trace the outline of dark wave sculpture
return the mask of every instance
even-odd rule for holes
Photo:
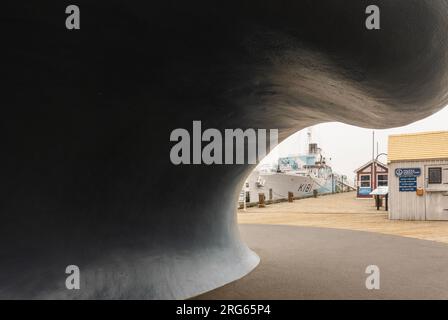
[[[6,4],[1,11],[1,29],[7,32],[2,39],[2,78],[0,184],[0,298],[187,298],[240,278],[256,267],[259,259],[238,237],[235,209],[237,196],[244,180],[254,166],[246,165],[206,165],[174,166],[170,161],[170,132],[176,128],[190,129],[193,120],[201,120],[204,128],[278,128],[282,139],[304,127],[326,121],[340,121],[358,126],[382,128],[403,125],[430,115],[447,103],[448,74],[447,61],[448,1],[442,0],[348,0],[102,1],[76,0],[81,10],[81,30],[66,30],[65,1],[18,1]],[[381,30],[367,30],[365,8],[372,4],[379,6],[381,13]],[[73,264],[79,266],[81,273],[81,290],[67,290],[65,268]]]

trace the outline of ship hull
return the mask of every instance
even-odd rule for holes
[[[316,190],[318,194],[326,194],[332,192],[332,187],[331,178],[327,179],[320,179],[307,176],[301,176],[292,174],[278,173],[267,173],[263,174],[253,174],[248,178],[246,186],[246,192],[250,192],[248,197],[246,193],[246,202],[258,202],[258,195],[261,193],[265,194],[267,200],[279,200],[288,198],[288,193],[292,191],[294,198],[305,198],[313,195],[315,190]],[[247,183],[249,186],[247,189]]]

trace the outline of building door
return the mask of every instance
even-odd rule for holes
[[[448,220],[448,165],[433,165],[425,167],[425,174],[426,196],[426,220]]]

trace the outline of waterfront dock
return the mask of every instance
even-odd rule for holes
[[[342,229],[372,232],[413,238],[448,243],[448,221],[406,221],[388,220],[388,215],[386,211],[377,211],[373,199],[356,199],[356,192],[349,192],[306,199],[296,200],[292,203],[285,202],[276,204],[268,205],[264,208],[252,207],[246,211],[238,210],[238,220],[240,224],[286,225]]]

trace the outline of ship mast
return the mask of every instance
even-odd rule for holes
[[[307,148],[306,153],[310,153],[311,149],[310,150],[310,146],[312,142],[312,127],[308,127],[307,132]]]

